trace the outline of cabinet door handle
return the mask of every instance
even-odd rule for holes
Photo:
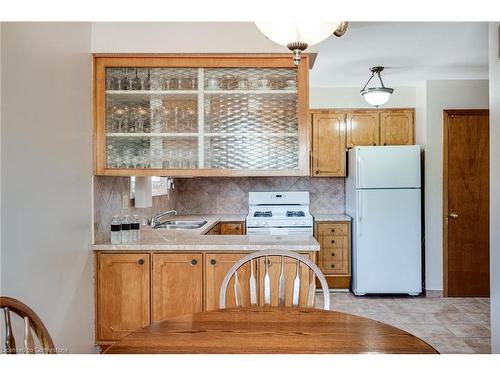
[[[210,264],[215,265],[216,264],[216,260],[215,259],[211,259],[210,262]]]
[[[197,264],[198,263],[196,259],[192,259],[191,262],[191,263],[193,266]]]
[[[315,173],[318,174],[321,172],[318,170],[317,169]]]
[[[376,143],[371,144],[374,146],[376,146]]]
[[[138,263],[139,265],[143,265],[144,263],[144,259],[139,259]]]
[[[332,263],[331,268],[335,268],[335,264],[333,264]]]

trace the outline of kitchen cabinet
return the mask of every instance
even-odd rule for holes
[[[380,115],[380,145],[410,145],[414,144],[414,110],[392,110],[390,111],[383,111]]]
[[[234,263],[247,254],[221,253],[217,254],[213,254],[206,254],[205,269],[205,310],[217,310],[219,306],[220,289],[224,278]],[[243,306],[248,306],[250,301],[249,290],[250,265],[248,264],[238,270],[238,276],[240,287],[242,293],[241,297],[243,302]],[[234,278],[230,282],[227,289],[227,300],[226,307],[235,307],[235,303]]]
[[[243,222],[221,222],[220,225],[220,234],[223,235],[232,235],[245,234],[245,223]]]
[[[348,111],[347,130],[347,148],[358,146],[381,145],[411,145],[415,143],[414,135],[415,129],[415,109],[380,109],[378,110],[352,110]]]
[[[160,175],[177,176],[296,176],[309,174],[308,113],[308,76],[309,64],[307,54],[302,56],[302,62],[297,68],[287,54],[245,55],[147,55],[95,54],[94,59],[94,174],[122,176]]]
[[[346,176],[346,121],[347,115],[345,112],[325,111],[312,111],[312,145],[311,160],[312,176],[326,176],[333,177]]]
[[[97,269],[97,324],[96,341],[115,341],[140,328],[150,324],[150,254],[133,254],[125,253],[123,254],[101,254],[98,258]]]
[[[178,254],[153,254],[152,283],[152,322],[161,321],[176,316],[195,312],[202,311],[203,307],[203,274],[202,253],[180,253]]]
[[[376,110],[364,110],[362,111],[352,111],[348,113],[347,128],[347,147],[350,148],[356,146],[372,146],[380,144],[380,112]]]
[[[220,227],[220,223],[218,223],[209,230],[204,234],[208,235],[219,235],[221,234]]]
[[[317,264],[325,276],[330,288],[349,289],[351,274],[351,267],[350,222],[346,221],[326,221],[315,223],[315,238],[320,244],[320,251],[318,255],[318,260]]]

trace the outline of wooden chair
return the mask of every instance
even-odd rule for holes
[[[5,338],[6,354],[16,354],[20,353],[27,354],[35,354],[35,345],[33,336],[31,331],[33,330],[42,348],[44,353],[48,354],[55,353],[55,347],[48,331],[43,323],[36,313],[23,303],[13,298],[2,296],[0,298],[0,308],[4,310],[5,328]],[[21,317],[24,321],[24,350],[20,348],[16,348],[16,344],[12,328],[10,312],[14,313]]]
[[[278,297],[278,306],[285,306],[286,299],[290,303],[290,298],[286,298],[286,276],[287,272],[285,264],[285,259],[291,259],[295,262],[294,277],[291,292],[291,307],[306,307],[313,308],[314,304],[316,285],[316,277],[319,279],[323,293],[323,310],[330,310],[330,300],[329,291],[326,279],[318,267],[309,259],[295,252],[287,251],[260,251],[249,254],[235,263],[228,272],[223,280],[220,293],[219,304],[219,308],[225,308],[226,304],[226,297],[228,286],[231,280],[234,279],[234,300],[236,307],[243,307],[243,294],[241,286],[241,276],[238,275],[238,271],[249,263],[250,273],[248,280],[249,289],[250,305],[255,306],[259,305],[257,298],[257,280],[255,276],[255,262],[259,259],[263,258],[264,262],[260,263],[264,271],[263,277],[259,277],[259,291],[264,292],[260,299],[260,305],[268,306],[272,305],[271,291],[277,291]],[[269,267],[270,263],[269,257],[280,257],[280,268],[277,289],[272,285]],[[304,298],[304,288],[303,283],[307,285],[306,298]],[[307,268],[307,273],[302,269],[301,264]],[[301,285],[303,293],[300,299]],[[301,280],[306,273],[306,280]]]

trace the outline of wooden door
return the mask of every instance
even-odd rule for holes
[[[380,145],[410,145],[414,144],[414,110],[384,110],[380,115]]]
[[[153,261],[152,288],[152,321],[155,322],[167,319],[176,316],[202,311],[203,289],[202,290],[203,280],[202,254],[178,253],[176,254],[153,254]]]
[[[206,254],[205,261],[205,310],[215,310],[219,309],[219,301],[221,284],[224,278],[234,263],[247,254],[232,254],[227,253],[223,254]],[[250,270],[249,265],[244,265],[238,272],[239,282],[242,292],[243,306],[250,306],[249,282]],[[235,307],[234,279],[228,284],[226,299],[226,307]]]
[[[281,257],[277,256],[268,257],[271,288],[271,306],[278,306],[279,298],[278,290],[280,273],[281,271]],[[296,267],[297,261],[291,258],[285,258],[284,270],[285,280],[285,306],[292,307],[293,285],[296,274]],[[299,297],[299,306],[303,307],[307,307],[307,300],[309,285],[312,280],[310,276],[310,271],[308,267],[302,264],[300,266],[299,272],[301,283]],[[264,294],[262,289],[265,272],[265,259],[261,258],[259,261],[258,269],[259,301],[259,305],[264,306]],[[310,255],[306,253],[302,255],[310,259]]]
[[[346,113],[333,113],[314,113],[312,116],[312,176],[346,176],[346,151],[345,147],[346,143]]]
[[[374,111],[369,110],[365,111],[353,111],[349,114],[347,124],[347,147],[349,148],[357,146],[364,146],[379,145],[380,117],[379,111]]]
[[[149,254],[99,254],[98,285],[97,291],[98,309],[97,323],[98,327],[98,341],[115,341],[140,328],[150,324],[150,261]]]
[[[488,110],[449,110],[444,112],[444,215],[444,296],[489,296],[489,138],[489,119]]]

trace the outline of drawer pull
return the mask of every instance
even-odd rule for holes
[[[335,244],[335,240],[331,240],[332,245],[334,242]]]
[[[144,263],[144,259],[139,259],[138,263],[139,265],[143,265]]]
[[[331,232],[334,233],[335,231],[335,229],[331,229]]]
[[[217,260],[214,259],[210,260],[210,263],[213,265],[217,264],[216,263],[216,261]]]
[[[335,268],[335,264],[333,264],[332,263],[331,268]]]
[[[191,263],[193,266],[197,264],[198,263],[196,259],[192,259],[191,262]]]
[[[332,251],[331,256],[333,256],[334,258],[335,254],[334,251],[333,253]]]

